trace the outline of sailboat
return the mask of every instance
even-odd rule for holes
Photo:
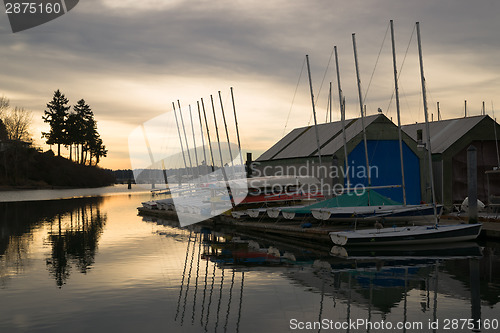
[[[407,205],[403,205],[399,202],[390,199],[380,194],[374,190],[370,190],[370,192],[366,191],[362,194],[348,193],[333,198],[330,205],[325,205],[322,207],[315,207],[310,210],[313,217],[319,220],[352,221],[361,219],[365,221],[378,220],[396,221],[401,222],[405,221],[428,220],[433,214],[434,208],[432,204]],[[442,211],[442,205],[438,205],[438,216]]]
[[[406,189],[405,185],[403,160],[401,127],[399,118],[399,102],[396,82],[396,97],[398,112],[398,129],[402,179],[403,203],[397,202],[381,195],[374,190],[386,188],[400,187],[400,185],[372,186],[369,172],[368,175],[368,185],[361,194],[349,189],[350,185],[349,175],[347,172],[347,193],[335,197],[322,203],[319,203],[304,207],[285,208],[281,209],[282,215],[288,219],[307,216],[311,215],[318,220],[345,221],[356,221],[360,219],[367,220],[379,220],[382,218],[386,220],[407,221],[413,221],[419,219],[428,219],[432,218],[434,211],[434,206],[429,204],[407,205],[406,198]],[[363,130],[363,139],[365,151],[366,167],[370,171],[367,147],[366,129],[364,123],[365,112],[363,105],[355,40],[355,36],[353,33],[353,41],[360,106],[361,118]],[[347,167],[348,163],[347,144],[345,132],[345,105],[340,82],[340,73],[338,63],[337,47],[334,47],[336,64],[343,137],[344,155]],[[268,210],[268,215],[278,216],[279,212],[276,214],[277,208],[272,211]],[[441,214],[442,206],[438,206],[438,214]]]
[[[434,212],[435,224],[431,226],[421,226],[395,227],[388,229],[382,229],[380,224],[379,228],[344,232],[331,232],[329,235],[334,244],[343,246],[368,245],[416,244],[425,243],[449,242],[471,240],[475,239],[479,236],[482,224],[439,225],[432,170],[432,160],[426,96],[425,83],[423,68],[420,33],[419,22],[416,23],[420,64],[422,90],[423,96],[424,111],[426,126],[428,159],[429,163],[429,176],[431,185],[432,199],[432,204]],[[393,43],[393,56],[395,60],[393,24],[391,19],[391,32]]]
[[[354,231],[338,232],[331,232],[330,237],[334,244],[342,246],[402,245],[419,244],[440,243],[473,240],[479,236],[481,229],[481,224],[440,225],[436,224],[431,226],[414,226],[396,227],[384,229],[367,229]]]

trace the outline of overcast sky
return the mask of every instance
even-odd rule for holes
[[[282,1],[82,0],[72,11],[53,21],[29,30],[12,34],[6,13],[0,13],[0,56],[2,60],[0,71],[0,94],[10,98],[11,104],[32,110],[34,114],[33,136],[41,146],[40,132],[48,129],[41,119],[45,105],[59,88],[73,104],[83,97],[93,109],[100,133],[110,153],[100,165],[114,169],[130,167],[127,140],[133,129],[152,118],[170,111],[172,102],[180,100],[183,106],[194,105],[202,97],[207,100],[221,90],[226,109],[231,110],[229,88],[233,86],[244,151],[254,152],[254,159],[293,128],[310,124],[312,112],[306,71],[303,67],[305,55],[309,54],[319,122],[325,122],[328,84],[332,80],[335,94],[333,120],[339,119],[334,58],[330,59],[334,44],[338,46],[342,86],[346,98],[348,118],[356,117],[359,113],[351,33],[356,33],[361,78],[368,114],[375,114],[380,107],[387,116],[396,118],[395,104],[392,100],[393,80],[389,19],[395,20],[396,45],[400,78],[402,117],[404,123],[423,121],[423,116],[416,36],[414,31],[415,21],[420,22],[430,112],[436,113],[436,102],[440,102],[443,118],[463,117],[465,99],[470,114],[480,114],[482,100],[486,102],[487,112],[491,115],[492,104],[500,104],[497,92],[500,87],[500,2],[496,0],[434,0],[408,1],[396,0],[330,1],[326,0]]]

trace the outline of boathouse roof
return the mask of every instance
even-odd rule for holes
[[[313,156],[317,156],[318,152],[314,125],[310,126],[304,127],[294,129],[259,157],[256,161],[265,161],[279,159],[284,159]],[[331,155],[335,153],[343,147],[342,124],[340,120],[336,122],[326,123],[318,125],[318,132],[322,155]],[[346,134],[347,143],[362,132],[362,123],[361,118],[345,119]],[[383,114],[378,114],[365,117],[365,128],[377,121],[384,121],[391,122]]]
[[[488,119],[492,122],[494,121],[487,115],[483,115],[479,116],[476,116],[429,122],[429,124],[432,154],[442,154],[455,143],[479,124],[483,120]],[[417,140],[417,131],[422,130],[424,143],[426,140],[426,128],[425,123],[417,123],[415,124],[405,125],[401,127],[407,134],[415,140]],[[491,123],[491,128],[487,129],[487,132],[491,132],[493,135],[493,123]],[[494,140],[493,136],[491,139]]]

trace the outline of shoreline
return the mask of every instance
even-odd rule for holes
[[[67,190],[88,189],[92,189],[101,188],[119,185],[126,185],[128,184],[115,183],[110,184],[101,186],[85,187],[64,186],[50,185],[18,185],[14,186],[4,185],[0,185],[0,192],[12,192],[32,190]]]
[[[23,188],[4,190],[0,189],[0,203],[15,202],[52,200],[67,199],[87,197],[98,197],[114,195],[129,195],[148,194],[150,190],[145,190],[139,187],[128,190],[127,185],[115,184],[109,186],[88,188],[49,188],[29,189]]]

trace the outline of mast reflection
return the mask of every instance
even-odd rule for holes
[[[300,246],[297,242],[288,243],[284,240],[266,239],[265,235],[249,235],[230,229],[217,230],[199,225],[193,225],[186,229],[171,229],[177,227],[175,222],[145,218],[144,221],[167,225],[174,235],[181,231],[188,236],[183,274],[180,278],[178,305],[180,312],[175,319],[182,327],[189,324],[184,318],[191,318],[190,325],[199,326],[204,331],[239,331],[244,311],[245,279],[254,279],[262,272],[275,272],[291,282],[291,286],[304,292],[318,295],[314,312],[306,313],[318,322],[323,319],[341,316],[346,321],[358,319],[396,321],[406,324],[425,317],[425,323],[439,319],[448,314],[438,304],[442,297],[469,301],[471,305],[470,318],[475,320],[481,318],[481,299],[487,299],[493,306],[499,299],[499,281],[491,272],[500,267],[500,262],[495,249],[490,247],[483,257],[483,249],[473,242],[431,248],[415,247],[410,249],[398,248],[381,248],[377,251],[357,249],[319,248],[318,244],[308,248],[307,242]],[[414,312],[415,303],[420,311],[420,315]],[[261,302],[274,302],[271,298]],[[168,237],[168,231],[161,234]],[[255,288],[256,279],[251,287]]]

